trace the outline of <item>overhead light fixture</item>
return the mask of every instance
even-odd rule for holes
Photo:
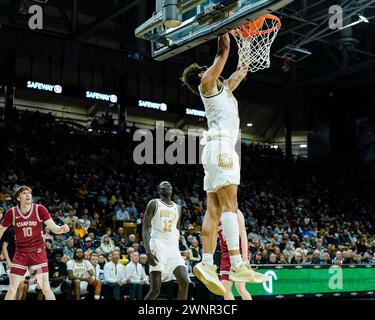
[[[247,123],[247,127],[252,127],[254,125],[251,123]]]
[[[348,25],[341,27],[343,28],[338,28],[341,30],[351,27],[352,27],[358,24],[365,22],[365,23],[369,23],[369,20],[364,16],[359,14],[358,17],[359,18],[358,21],[352,23]]]
[[[302,144],[301,143],[300,148],[307,148],[307,144]]]

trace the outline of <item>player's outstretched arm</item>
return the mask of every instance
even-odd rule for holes
[[[156,266],[157,262],[158,262],[156,256],[151,252],[150,245],[151,221],[154,215],[156,207],[156,200],[151,200],[148,204],[145,211],[144,219],[142,225],[142,231],[143,245],[146,251],[150,265],[155,266]]]
[[[50,218],[44,222],[50,229],[53,233],[57,234],[61,234],[69,232],[70,229],[68,225],[64,224],[65,225],[61,226],[56,225],[54,221]]]
[[[238,213],[237,218],[238,216],[238,221],[240,236],[240,243],[241,247],[242,255],[243,260],[247,262],[249,260],[248,251],[248,241],[246,229],[245,224],[244,216],[242,212],[238,209]]]
[[[247,69],[239,68],[230,76],[230,78],[226,80],[225,81],[226,84],[232,92],[235,90],[246,76],[248,72],[248,70]]]
[[[202,89],[204,94],[210,94],[213,89],[217,87],[217,81],[221,74],[224,68],[228,58],[230,47],[230,37],[228,33],[226,33],[218,37],[218,48],[216,56],[213,64],[204,74],[201,81]]]

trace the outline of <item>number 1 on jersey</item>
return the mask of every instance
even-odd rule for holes
[[[27,228],[22,228],[24,235],[24,237],[31,237],[32,235],[32,228],[30,227],[25,227]]]

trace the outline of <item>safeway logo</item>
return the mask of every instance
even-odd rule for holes
[[[266,292],[272,294],[273,292],[273,280],[277,280],[277,276],[274,271],[269,270],[264,274],[269,277],[270,280],[267,282],[263,283],[263,287]]]

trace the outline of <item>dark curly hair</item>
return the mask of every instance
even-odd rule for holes
[[[203,67],[199,66],[196,62],[185,69],[182,75],[181,80],[183,83],[185,85],[195,94],[199,96],[199,92],[198,87],[200,85],[201,79],[199,76],[199,73],[204,70],[206,70],[206,67]]]

